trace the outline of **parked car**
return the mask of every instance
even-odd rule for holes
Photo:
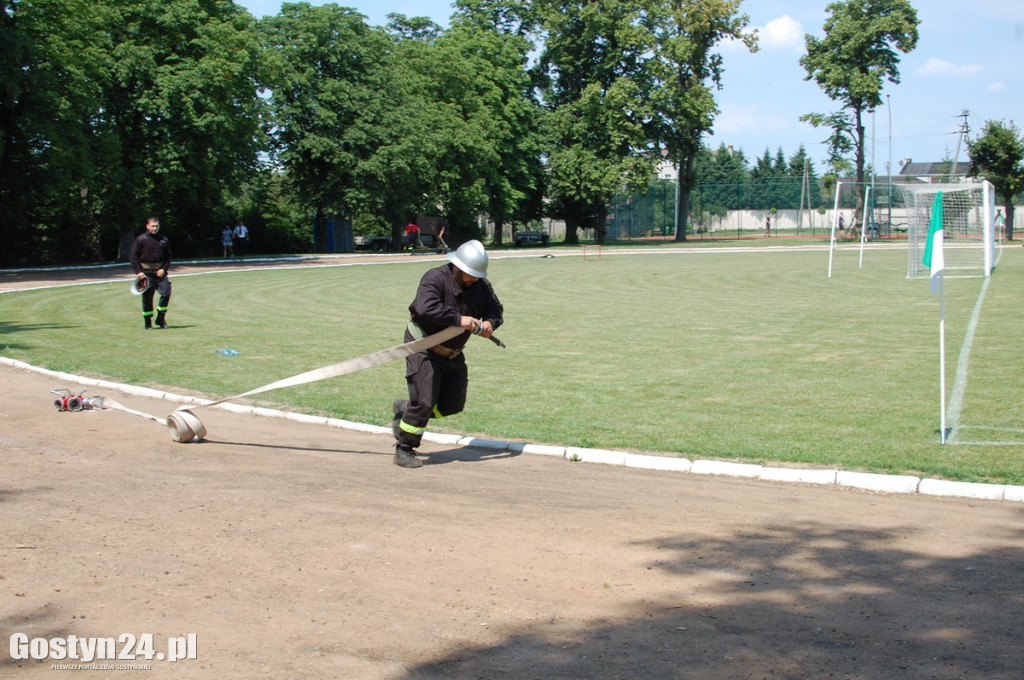
[[[521,247],[527,245],[536,245],[547,246],[549,241],[549,234],[537,231],[521,231],[515,233],[514,242],[516,247]]]
[[[363,248],[375,251],[381,251],[390,250],[391,246],[391,239],[387,236],[356,236],[354,239],[354,244],[357,249]]]

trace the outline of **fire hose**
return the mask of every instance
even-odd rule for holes
[[[182,443],[203,439],[207,433],[206,427],[192,411],[198,408],[213,406],[237,399],[273,390],[310,383],[363,370],[396,360],[431,348],[462,333],[463,329],[457,326],[451,326],[437,333],[386,349],[299,374],[232,396],[192,406],[179,407],[165,419],[127,408],[111,400],[100,397],[94,408],[112,408],[150,419],[167,426],[174,441]],[[488,338],[500,347],[506,347],[501,340],[492,335]]]

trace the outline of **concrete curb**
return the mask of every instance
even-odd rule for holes
[[[837,485],[858,488],[866,490],[890,493],[915,493],[921,480],[917,477],[911,476],[885,475],[867,473],[849,472],[839,471],[836,480]]]
[[[691,461],[685,458],[644,455],[618,451],[509,442],[457,435],[425,433],[423,439],[439,444],[488,450],[560,457],[573,462],[584,462],[654,470],[738,477],[773,482],[830,485],[883,493],[924,495],[1024,503],[1024,486],[1003,485],[960,482],[903,475],[889,475],[832,470],[767,467],[759,465],[710,460]],[[126,385],[43,369],[20,361],[0,356],[0,364],[45,375],[59,381],[109,389],[132,395],[167,400],[178,403],[202,405],[208,401],[132,385]],[[288,419],[298,423],[330,426],[376,434],[391,435],[390,428],[336,419],[227,403],[215,407],[233,412]]]
[[[737,463],[713,460],[698,460],[693,462],[690,472],[696,474],[702,474],[757,478],[762,474],[763,466],[755,464],[749,464]]]

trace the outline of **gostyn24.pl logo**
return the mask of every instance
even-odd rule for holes
[[[10,657],[15,660],[70,660],[85,663],[101,660],[108,661],[123,661],[152,660],[173,662],[190,659],[197,659],[197,636],[193,632],[180,637],[171,637],[166,640],[166,652],[154,649],[154,634],[146,633],[138,636],[128,633],[122,634],[116,638],[88,637],[75,636],[46,638],[42,637],[31,638],[23,633],[13,633],[10,638]]]

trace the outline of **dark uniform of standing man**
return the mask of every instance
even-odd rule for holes
[[[430,418],[454,415],[464,410],[467,393],[468,373],[463,349],[473,332],[487,338],[503,323],[503,308],[487,278],[488,255],[480,241],[473,240],[464,244],[448,256],[449,263],[426,272],[421,279],[415,298],[409,308],[411,319],[405,333],[405,342],[428,336],[451,326],[461,327],[466,331],[428,350],[408,356],[406,376],[410,399],[396,399],[393,404],[395,419],[391,427],[397,441],[394,462],[398,466],[413,468],[423,466],[413,451],[421,442],[422,434]]]
[[[168,238],[164,235],[159,234],[160,224],[158,218],[150,217],[146,223],[146,231],[138,236],[133,243],[131,254],[131,263],[138,281],[146,281],[148,286],[141,296],[145,329],[150,330],[153,326],[154,309],[153,304],[155,293],[160,294],[156,309],[156,328],[167,329],[166,314],[171,296],[171,284],[168,277],[168,271],[171,261],[171,250]]]

